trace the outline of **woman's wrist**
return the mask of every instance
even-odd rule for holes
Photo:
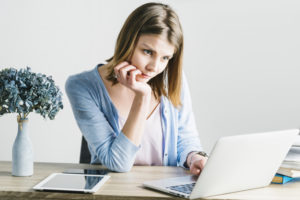
[[[145,90],[141,91],[134,91],[135,93],[135,97],[141,99],[145,100],[146,99],[151,98],[151,96],[152,90],[150,86],[148,86],[150,87]]]
[[[194,152],[189,153],[187,160],[187,166],[190,168],[192,161],[193,156],[197,153],[196,151]]]
[[[206,157],[207,159],[208,155],[203,151],[194,151],[196,152],[191,152],[189,153],[186,161],[188,163],[186,163],[189,169],[191,167],[192,163],[196,160],[200,160]]]

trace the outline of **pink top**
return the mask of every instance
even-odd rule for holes
[[[144,132],[143,137],[142,135],[141,147],[138,152],[135,160],[134,165],[152,166],[154,165],[158,166],[162,166],[163,165],[162,158],[162,152],[163,140],[160,110],[160,103],[155,109],[148,119],[146,120]],[[119,118],[119,124],[121,128],[123,127],[126,121],[126,120],[120,117]]]

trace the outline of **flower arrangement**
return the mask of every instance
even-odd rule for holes
[[[18,118],[22,120],[26,119],[29,113],[34,111],[41,115],[45,118],[54,119],[59,110],[63,108],[62,97],[62,93],[60,90],[55,84],[51,76],[47,76],[43,74],[37,73],[33,73],[29,67],[25,69],[18,70],[14,68],[7,68],[0,71],[0,116],[1,116],[7,113],[18,113]]]

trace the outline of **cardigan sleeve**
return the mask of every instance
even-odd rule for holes
[[[139,148],[135,145],[121,132],[115,132],[107,120],[100,108],[95,101],[95,95],[93,95],[93,88],[88,84],[88,80],[80,78],[75,75],[68,78],[65,85],[65,89],[71,105],[75,119],[83,135],[88,142],[91,155],[97,157],[93,160],[98,160],[108,168],[111,170],[119,172],[127,172],[132,168],[135,158],[135,156]]]
[[[197,129],[193,112],[191,98],[187,81],[185,75],[183,74],[182,84],[181,95],[181,101],[182,105],[179,109],[178,118],[178,133],[177,148],[179,165],[183,167],[189,153],[193,151],[203,151],[203,149],[200,142],[199,135]]]

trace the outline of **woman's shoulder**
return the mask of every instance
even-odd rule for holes
[[[91,89],[97,87],[99,87],[99,77],[97,77],[97,70],[98,66],[95,67],[95,68],[81,72],[81,73],[74,74],[69,76],[66,81],[65,86],[66,91],[70,90],[71,89],[81,90],[84,89]]]
[[[91,80],[89,81],[95,80],[90,78],[93,78],[94,74],[95,73],[93,73],[95,69],[94,68],[89,70],[88,70],[78,73],[70,75],[67,79],[67,81],[82,81]]]

